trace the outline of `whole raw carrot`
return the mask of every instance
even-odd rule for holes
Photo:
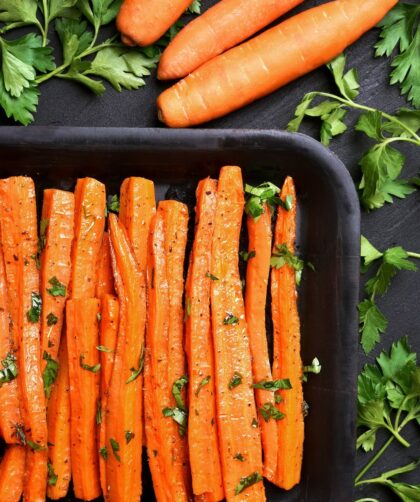
[[[224,0],[217,3],[185,26],[174,38],[162,54],[158,68],[158,78],[162,80],[175,79],[184,77],[209,60],[242,42],[303,1],[304,0]]]
[[[100,414],[97,421],[99,424],[99,450],[101,453],[99,459],[101,485],[104,495],[107,491],[106,474],[106,460],[103,453],[106,446],[106,417],[103,415],[106,413],[108,393],[113,367],[118,330],[119,318],[119,303],[117,298],[110,294],[105,294],[101,301],[101,315],[99,341],[100,345],[97,349],[101,351],[101,366],[100,401],[98,408]]]
[[[241,280],[239,275],[238,262],[239,241],[244,203],[243,185],[240,167],[229,166],[222,168],[219,179],[217,195],[217,203],[212,248],[211,273],[219,279],[211,282],[211,307],[215,362],[215,379],[219,441],[225,496],[227,501],[240,500],[265,501],[265,495],[262,480],[262,451],[254,398],[250,348],[248,340]]]
[[[247,216],[248,240],[248,258],[246,276],[245,312],[252,359],[252,365],[254,382],[272,381],[272,379],[266,334],[266,305],[268,281],[270,270],[271,249],[272,243],[271,218],[271,210],[268,205],[264,205],[264,211],[256,222],[252,216]],[[270,413],[275,404],[273,392],[256,388],[255,393],[256,401],[259,412],[259,418],[264,456],[264,476],[271,481],[275,478],[277,465],[277,423]]]
[[[217,427],[215,423],[216,415],[213,344],[211,329],[210,302],[210,290],[211,280],[219,280],[211,272],[211,243],[213,234],[216,203],[217,181],[207,177],[198,184],[197,192],[195,237],[191,254],[185,296],[190,310],[185,322],[186,340],[186,347],[188,358],[189,398],[189,417],[188,432],[189,452],[194,496],[206,494],[215,502],[223,499],[224,495],[218,444]]]
[[[51,397],[48,402],[47,418],[48,422],[48,459],[49,463],[48,468],[49,472],[47,494],[49,498],[55,500],[60,499],[66,496],[68,491],[71,477],[70,434],[70,420],[69,371],[68,364],[67,343],[64,330],[58,356],[58,372],[57,379],[52,389]]]
[[[101,299],[107,294],[114,294],[114,282],[110,252],[109,236],[107,232],[104,232],[101,248],[99,253],[96,290],[95,297]]]
[[[80,499],[88,501],[96,498],[101,495],[99,476],[96,424],[96,419],[99,396],[99,372],[100,368],[99,355],[97,348],[99,338],[98,333],[98,315],[100,311],[100,300],[93,299],[73,299],[67,301],[66,310],[66,324],[69,371],[71,416],[70,425],[72,477],[75,496]]]
[[[59,190],[47,189],[44,194],[42,214],[40,227],[41,231],[40,240],[41,261],[40,280],[40,286],[42,302],[41,323],[41,367],[43,375],[49,359],[56,361],[58,354],[66,300],[68,293],[68,286],[70,278],[71,264],[70,254],[74,233],[73,229],[74,219],[74,197],[73,193]],[[44,377],[44,385],[47,399],[50,394],[53,381],[46,386]]]
[[[39,290],[39,274],[34,257],[36,257],[38,244],[35,187],[32,179],[27,177],[12,177],[0,181],[1,240],[4,254],[9,308],[11,316],[13,337],[18,347],[17,359],[19,371],[18,384],[20,389],[23,424],[15,424],[21,441],[27,444],[27,452],[25,470],[24,500],[29,502],[43,500],[46,493],[47,469],[47,430],[45,400],[40,361],[40,322],[41,306]]]
[[[146,318],[145,277],[141,275],[124,227],[114,213],[109,215],[109,228],[112,260],[116,289],[120,305],[119,316],[118,336],[106,408],[106,446],[108,453],[106,464],[106,480],[107,488],[106,499],[112,502],[135,502],[140,500],[142,490],[141,477],[142,436],[143,428],[142,394],[143,382],[142,372],[144,361],[144,337]]]
[[[24,446],[13,445],[8,446],[0,463],[0,500],[3,502],[20,502],[23,490],[26,452]]]
[[[16,352],[17,348],[14,343],[11,330],[8,307],[6,281],[4,260],[2,247],[0,244],[0,361],[2,361],[2,365],[0,369],[3,373],[0,383],[0,436],[8,443],[18,443],[19,440],[15,433],[15,424],[21,423],[22,419],[20,407],[20,392],[17,379],[18,373],[18,368]]]
[[[191,0],[125,0],[120,9],[117,19],[117,28],[121,32],[123,42],[129,45],[135,45],[146,46],[152,44],[156,41],[171,27],[190,5]]]
[[[295,270],[290,265],[285,264],[277,269],[272,267],[271,278],[272,314],[274,331],[273,368],[273,379],[290,379],[291,389],[279,391],[281,401],[277,406],[278,410],[285,416],[277,422],[278,432],[278,452],[277,473],[273,482],[284,489],[290,489],[300,481],[304,433],[302,378],[302,364],[300,356],[300,326],[297,301]],[[274,240],[274,250],[280,245],[286,245],[288,250],[293,253],[295,249],[296,227],[296,196],[294,184],[292,178],[287,177],[281,191],[281,198],[284,202],[288,195],[292,203],[291,208],[288,212],[280,205],[278,209]]]
[[[222,116],[270,93],[297,78],[330,61],[376,24],[396,4],[398,0],[337,0],[310,9],[287,20],[277,26],[209,61],[181,81],[162,93],[158,99],[158,111],[160,119],[170,127],[185,127],[203,123]]]

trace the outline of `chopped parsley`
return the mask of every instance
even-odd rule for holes
[[[143,369],[144,365],[144,361],[145,351],[144,344],[142,344],[141,351],[138,361],[138,366],[139,367],[135,368],[134,367],[130,368],[131,374],[129,378],[127,379],[126,384],[130,383],[136,379],[141,373]]]
[[[110,442],[113,453],[117,461],[120,462],[121,460],[119,453],[120,449],[119,443],[113,438],[110,438]]]
[[[47,291],[51,296],[56,297],[60,296],[65,298],[66,294],[66,286],[59,281],[56,276],[55,276],[48,280],[49,283],[52,287],[48,289],[47,287]]]
[[[51,355],[44,351],[42,359],[46,361],[46,365],[42,375],[45,396],[49,399],[51,395],[52,387],[58,375],[59,366],[58,362],[51,357]]]
[[[79,360],[80,366],[85,370],[95,373],[99,372],[101,367],[101,364],[99,363],[95,365],[88,365],[83,362],[84,358],[85,358],[84,354],[81,354]]]
[[[241,462],[244,462],[245,461],[245,457],[240,453],[236,453],[233,457],[235,459]]]
[[[275,420],[280,420],[282,419],[286,416],[276,408],[272,403],[268,402],[263,405],[263,406],[259,408],[259,411],[265,421],[267,422],[272,418]]]
[[[127,430],[126,432],[125,430],[125,434],[126,444],[130,444],[129,443],[135,436],[136,435],[132,432]]]
[[[58,476],[55,472],[52,464],[49,459],[47,464],[48,472],[48,485],[53,486],[55,486],[57,482],[58,478]]]
[[[253,384],[253,388],[266,390],[271,391],[275,391],[280,389],[287,390],[293,388],[289,379],[278,379],[272,381],[262,380],[259,382]]]
[[[18,373],[18,368],[16,362],[16,356],[11,352],[6,355],[2,362],[3,369],[0,369],[0,388],[4,384],[9,382],[13,380],[17,377]]]
[[[254,250],[252,250],[248,252],[246,251],[240,251],[239,254],[243,261],[246,262],[250,259],[254,258],[256,255],[256,251]]]
[[[109,195],[107,199],[107,208],[109,212],[118,213],[119,213],[120,209],[120,203],[119,198],[117,194],[113,194],[115,195]]]
[[[236,387],[240,385],[242,382],[242,375],[238,372],[235,371],[228,385],[228,388],[231,390]]]
[[[253,473],[245,477],[241,477],[239,482],[235,489],[235,495],[239,495],[242,491],[256,483],[262,481],[262,475],[258,472],[253,472]]]
[[[226,315],[224,319],[223,320],[223,324],[226,325],[235,325],[239,323],[239,318],[235,316],[231,313],[226,313]]]
[[[212,281],[216,281],[220,279],[219,278],[207,271],[206,273],[206,277],[210,278]]]
[[[31,294],[31,306],[30,310],[27,311],[27,318],[29,322],[33,323],[37,323],[39,320],[41,313],[42,305],[42,301],[41,297],[39,293],[33,292]]]
[[[58,317],[53,314],[51,311],[47,316],[47,325],[51,327],[52,326],[58,323]]]
[[[209,375],[204,378],[203,379],[199,384],[196,391],[195,392],[195,396],[198,397],[200,391],[203,387],[209,383],[211,378],[210,375]]]

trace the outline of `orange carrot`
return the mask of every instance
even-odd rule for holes
[[[66,324],[69,371],[71,415],[70,425],[72,473],[74,492],[76,497],[83,500],[93,500],[101,495],[98,459],[96,425],[97,408],[99,397],[99,353],[97,349],[98,341],[98,315],[100,311],[100,301],[96,299],[75,299],[67,301],[66,310]]]
[[[252,359],[252,365],[254,382],[267,381],[272,381],[266,334],[266,318],[265,314],[272,242],[271,219],[271,209],[265,204],[263,213],[256,222],[250,215],[247,219],[248,237],[248,258],[246,278],[245,312]],[[263,416],[260,411],[259,418],[264,456],[264,476],[271,481],[275,478],[277,463],[277,424],[267,411]],[[262,389],[256,389],[255,394],[258,410],[274,407],[275,403],[273,392]]]
[[[110,252],[109,236],[107,232],[105,232],[103,238],[101,247],[99,255],[98,266],[98,272],[95,298],[102,299],[104,295],[109,294],[114,294],[114,282]]]
[[[39,275],[34,258],[37,253],[37,221],[35,191],[33,180],[26,177],[13,177],[0,181],[1,237],[5,261],[6,278],[9,297],[8,301],[12,324],[13,338],[18,347],[18,364],[19,372],[18,383],[20,390],[24,429],[16,424],[21,440],[28,445],[25,470],[24,500],[30,502],[45,499],[47,472],[47,429],[45,401],[40,362],[40,313]]]
[[[141,479],[141,467],[143,420],[142,400],[144,352],[144,336],[146,320],[146,294],[144,285],[145,277],[141,274],[124,227],[114,214],[109,215],[109,226],[112,260],[116,289],[120,304],[118,335],[115,356],[106,408],[106,446],[108,453],[106,464],[106,482],[108,490],[105,498],[111,502],[135,502],[140,500],[142,490]]]
[[[135,45],[146,46],[152,44],[160,38],[171,27],[190,5],[191,0],[125,0],[120,9],[117,19],[117,27],[122,35],[122,40],[125,44],[133,46]]]
[[[44,374],[48,359],[57,360],[63,323],[63,317],[68,288],[71,267],[70,256],[73,237],[74,205],[74,195],[69,192],[51,189],[46,189],[44,195],[41,223],[40,247],[42,252],[41,257],[40,286],[42,302],[41,323],[41,369]],[[44,384],[47,398],[49,397],[52,388]]]
[[[171,127],[185,127],[202,123],[222,116],[270,93],[299,77],[330,61],[372,27],[376,25],[397,2],[397,0],[338,0],[312,8],[285,21],[279,25],[209,61],[159,96],[158,100],[159,118]]]
[[[57,379],[52,389],[51,397],[48,402],[47,418],[48,420],[48,455],[49,463],[48,467],[49,473],[47,493],[49,498],[55,500],[60,499],[66,496],[68,491],[71,475],[70,442],[70,416],[69,375],[67,346],[67,342],[65,336],[65,332],[63,332],[58,358],[59,365]]]
[[[218,280],[211,281],[211,304],[213,339],[215,358],[215,378],[219,440],[226,501],[239,500],[265,501],[265,497],[262,479],[262,452],[254,397],[250,350],[248,341],[241,281],[238,268],[238,256],[239,240],[244,204],[243,185],[240,167],[222,167],[218,184],[216,213],[212,249],[211,272]]]
[[[277,406],[280,412],[284,414],[284,419],[277,422],[278,432],[278,451],[277,474],[273,482],[284,489],[290,489],[300,481],[304,434],[302,379],[302,363],[300,357],[300,325],[297,304],[295,270],[287,264],[278,269],[273,268],[271,274],[272,313],[274,332],[274,340],[273,379],[280,379],[289,378],[292,389],[280,391],[281,402]],[[288,212],[279,205],[274,240],[275,246],[285,244],[290,252],[294,253],[296,232],[296,197],[293,179],[287,176],[281,191],[281,199],[285,201],[287,196],[291,197],[292,203],[292,208]]]
[[[304,0],[224,0],[217,3],[185,26],[170,43],[161,56],[158,68],[158,78],[162,80],[182,78],[192,72],[200,66],[216,56],[237,45],[245,40],[303,1]]]
[[[185,322],[187,355],[188,353],[189,404],[188,443],[192,477],[193,491],[204,502],[203,495],[207,498],[211,497],[214,502],[222,500],[224,496],[218,445],[217,427],[215,423],[216,414],[213,344],[211,332],[210,307],[210,281],[218,279],[211,274],[211,244],[213,233],[216,202],[217,181],[207,178],[199,182],[197,190],[196,223],[195,237],[191,256],[185,295],[190,310]]]
[[[74,228],[75,236],[72,248],[72,265],[69,298],[92,298],[95,296],[97,276],[96,272],[98,259],[103,239],[105,220],[105,209],[106,205],[105,190],[105,186],[96,180],[91,178],[78,179],[75,190],[75,213]]]
[[[185,359],[183,351],[183,311],[182,307],[183,285],[183,269],[188,223],[188,211],[185,205],[175,201],[164,201],[159,203],[157,213],[151,228],[151,237],[149,245],[148,278],[148,323],[146,344],[147,356],[147,374],[145,382],[145,400],[149,405],[146,409],[146,428],[148,455],[156,494],[159,502],[176,500],[182,502],[190,499],[190,487],[188,457],[188,448],[185,437],[186,415],[185,397],[182,388],[185,383]],[[174,410],[181,422],[179,426],[173,419]],[[175,400],[173,389],[178,395],[178,404]]]
[[[17,379],[18,369],[16,358],[16,352],[17,348],[14,343],[12,337],[7,301],[7,294],[4,259],[2,247],[0,244],[0,360],[3,364],[0,368],[0,434],[7,443],[18,443],[19,441],[15,433],[15,424],[21,423],[22,420],[20,406],[20,393]]]
[[[6,448],[5,453],[0,463],[0,500],[3,502],[20,502],[23,490],[25,463],[25,447],[15,445],[11,445]]]
[[[118,329],[119,315],[119,303],[117,298],[109,293],[103,296],[101,303],[101,312],[100,333],[99,337],[101,354],[101,368],[100,405],[99,436],[99,451],[105,452],[101,449],[106,447],[106,420],[102,415],[106,409],[108,390],[111,378],[114,360]],[[99,460],[101,483],[102,490],[104,494],[107,492],[106,475],[106,460],[101,453]]]

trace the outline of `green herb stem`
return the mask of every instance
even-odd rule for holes
[[[364,475],[376,462],[394,440],[396,438],[392,435],[382,447],[363,468],[358,474],[355,479],[355,486],[357,486],[361,483],[360,480]]]
[[[420,253],[412,252],[407,252],[407,254],[408,256],[413,258],[420,259]]]
[[[42,36],[42,45],[44,48],[47,44],[47,39],[49,23],[49,17],[48,4],[47,0],[42,0],[43,6],[43,13],[44,25],[43,27],[39,26]]]

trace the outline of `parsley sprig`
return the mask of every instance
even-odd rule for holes
[[[420,128],[420,111],[402,108],[392,115],[380,110],[357,103],[355,99],[359,93],[358,75],[355,68],[345,72],[346,59],[344,55],[340,55],[327,66],[332,73],[339,95],[325,92],[311,92],[305,95],[295,111],[295,118],[288,123],[288,131],[298,131],[305,116],[321,119],[320,137],[322,144],[328,145],[333,137],[343,134],[347,129],[344,119],[350,109],[361,112],[355,126],[355,130],[363,133],[374,141],[373,145],[362,157],[359,163],[362,173],[362,177],[359,184],[361,202],[366,209],[371,210],[382,207],[386,202],[393,203],[393,197],[404,198],[416,190],[416,181],[399,178],[405,162],[405,155],[393,146],[398,143],[410,143],[420,148],[420,137],[417,133]],[[319,98],[326,98],[313,106],[312,103]]]
[[[376,303],[376,299],[378,295],[382,296],[387,292],[393,277],[401,270],[417,271],[417,266],[408,258],[416,258],[420,259],[420,253],[408,252],[399,246],[386,249],[383,253],[378,250],[362,235],[361,242],[362,272],[366,272],[374,263],[380,263],[376,271],[375,275],[366,282],[365,287],[366,298],[358,304],[361,341],[362,346],[366,354],[370,352],[380,340],[380,335],[385,332],[388,322]]]

